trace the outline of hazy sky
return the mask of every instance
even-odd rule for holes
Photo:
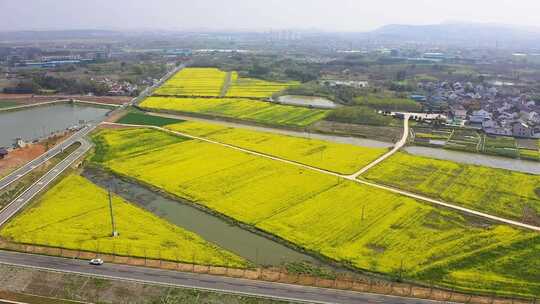
[[[409,24],[429,24],[450,21],[466,21],[540,26],[538,15],[540,8],[540,0],[188,0],[0,0],[0,30],[49,29],[85,29],[89,28],[120,29],[222,29],[265,30],[288,28],[357,31],[370,30],[382,25],[394,23]]]

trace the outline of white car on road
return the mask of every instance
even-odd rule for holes
[[[105,262],[101,259],[98,258],[90,260],[89,264],[90,263],[92,265],[101,265]]]

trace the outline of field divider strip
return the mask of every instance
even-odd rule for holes
[[[485,218],[494,221],[535,231],[540,232],[540,227],[504,218],[499,217],[478,211],[455,205],[410,192],[388,186],[366,181],[355,177],[356,174],[350,175],[345,175],[311,166],[297,162],[262,153],[220,142],[167,129],[161,127],[145,125],[127,124],[107,122],[100,123],[106,125],[129,127],[144,128],[153,129],[164,132],[188,138],[205,142],[222,146],[253,155],[293,165],[321,173],[341,178],[360,184],[369,186],[388,191],[408,197],[459,211],[468,214]]]

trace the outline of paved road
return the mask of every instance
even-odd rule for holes
[[[225,277],[164,270],[107,263],[100,266],[90,266],[87,261],[0,251],[0,264],[28,267],[51,271],[72,273],[89,276],[120,280],[124,280],[163,285],[204,290],[249,296],[253,296],[309,303],[338,303],[343,304],[376,303],[390,303],[415,304],[441,303],[435,301],[371,294],[294,285]]]
[[[75,139],[80,142],[81,146],[60,162],[58,164],[36,181],[13,201],[0,211],[0,226],[4,225],[8,220],[18,212],[35,196],[52,182],[65,170],[91,148],[91,144],[80,136],[93,129],[91,126],[83,132]]]
[[[392,150],[382,156],[363,168],[357,172],[347,177],[353,179],[357,179],[358,177],[377,165],[391,156],[400,150],[407,142],[408,137],[409,133],[409,123],[410,115],[405,113],[404,118],[404,125],[402,138],[397,142]]]
[[[366,181],[350,175],[344,175],[334,172],[307,165],[297,162],[258,152],[232,145],[205,138],[192,135],[155,126],[141,125],[124,124],[105,122],[102,124],[116,125],[130,127],[150,128],[177,135],[184,137],[202,141],[222,146],[246,153],[293,165],[311,170],[345,179],[361,184],[381,189],[433,204],[442,206],[456,210],[471,215],[477,216],[494,221],[540,232],[540,227],[519,222],[495,216],[474,210],[455,205],[449,203],[395,188]]]
[[[161,86],[162,84],[168,80],[177,73],[184,68],[185,68],[185,64],[181,64],[161,78],[157,83],[150,87],[148,87],[143,91],[128,104],[131,105],[136,105],[152,94],[154,90]]]
[[[24,176],[29,173],[33,170],[58,154],[70,146],[74,143],[78,141],[94,129],[94,126],[86,126],[66,140],[25,165],[16,170],[7,176],[0,180],[0,190],[4,189],[11,184]]]

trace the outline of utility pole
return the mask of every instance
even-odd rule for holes
[[[110,188],[109,189],[108,191],[109,205],[111,219],[112,229],[112,237],[116,237],[118,236],[118,232],[116,230],[114,218],[113,212],[112,201],[112,196]]]

